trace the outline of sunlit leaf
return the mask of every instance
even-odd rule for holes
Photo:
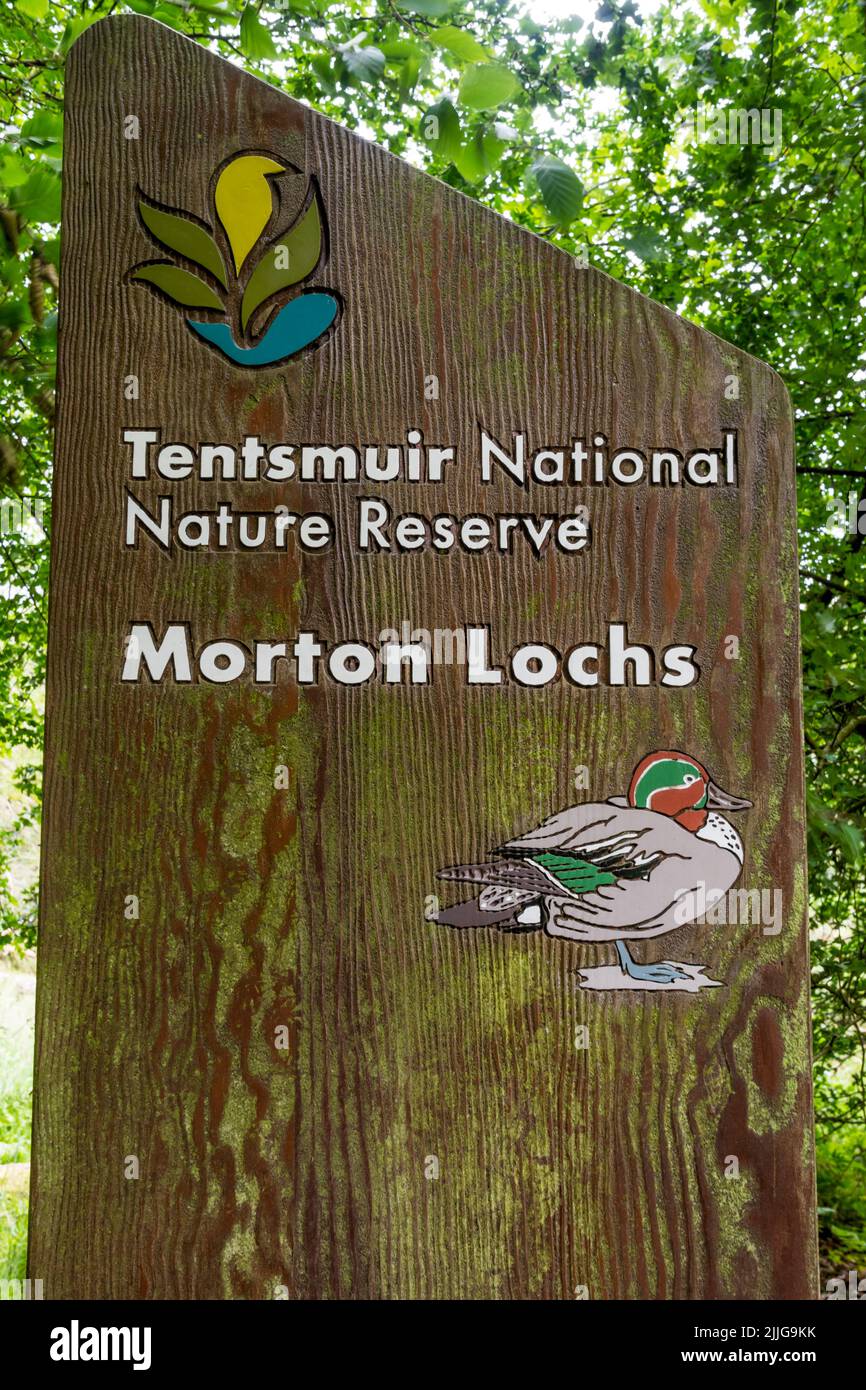
[[[661,234],[650,228],[646,228],[632,234],[626,239],[625,246],[644,261],[654,261],[664,259],[667,254],[667,244]],[[705,261],[705,265],[708,271],[712,268]]]
[[[33,19],[42,21],[48,16],[49,0],[15,0],[15,6],[20,12]]]
[[[29,141],[36,139],[47,141],[51,145],[58,145],[62,144],[63,126],[62,116],[58,111],[43,109],[24,122],[21,127],[21,136]]]
[[[33,223],[58,221],[60,216],[61,194],[60,180],[56,172],[43,161],[34,167],[25,182],[12,191],[11,203],[27,221]]]
[[[60,53],[65,56],[71,46],[83,32],[99,19],[99,15],[93,12],[83,15],[75,15],[67,22],[60,45]]]
[[[437,18],[446,15],[452,7],[453,0],[396,0],[399,9],[422,15],[429,18]]]
[[[460,62],[488,61],[490,56],[481,44],[466,30],[453,25],[443,25],[431,33],[431,42],[438,48],[447,53]]]
[[[401,93],[410,94],[415,88],[421,74],[422,62],[419,56],[409,55],[401,65],[398,73],[398,77]]]
[[[438,157],[445,161],[454,161],[461,148],[461,129],[459,117],[451,101],[444,97],[426,111],[422,117],[420,127],[422,137],[430,146]]]
[[[464,180],[469,184],[473,184],[482,180],[486,172],[482,153],[473,138],[458,147],[452,161]]]
[[[531,172],[535,179],[546,209],[559,225],[566,226],[578,216],[582,207],[584,190],[581,182],[571,169],[561,160],[554,156],[548,155],[535,160],[531,167]]]
[[[462,144],[454,157],[454,162],[462,177],[469,183],[476,183],[482,180],[496,168],[504,153],[505,145],[492,131],[478,129],[469,140]]]
[[[380,49],[373,46],[357,47],[349,45],[342,50],[342,57],[346,67],[352,78],[361,83],[374,83],[383,76],[385,64],[385,56]]]
[[[242,12],[240,22],[240,45],[244,54],[254,60],[264,60],[276,57],[278,51],[269,29],[262,21],[253,5],[247,4]]]
[[[459,97],[462,104],[476,110],[495,109],[512,100],[521,90],[520,82],[510,68],[500,63],[487,62],[474,64],[464,71],[459,86]]]

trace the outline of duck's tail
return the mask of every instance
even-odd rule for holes
[[[435,919],[439,924],[459,928],[497,927],[501,930],[535,930],[542,924],[543,914],[539,902],[540,890],[549,886],[544,880],[540,884],[534,874],[512,863],[452,866],[438,871],[438,878],[484,885],[478,897],[442,910]]]
[[[503,930],[510,929],[519,929],[520,925],[517,921],[517,915],[521,909],[516,905],[497,911],[481,908],[479,898],[455,904],[450,907],[441,910],[433,920],[440,925],[461,929],[489,927],[496,927]]]

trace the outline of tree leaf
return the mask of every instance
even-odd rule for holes
[[[329,56],[323,53],[313,54],[310,60],[310,65],[316,78],[318,86],[326,93],[332,95],[336,92],[335,73],[335,65]]]
[[[504,153],[505,145],[491,130],[478,129],[469,140],[462,144],[453,161],[464,179],[469,183],[477,183],[495,170]]]
[[[46,162],[41,162],[32,168],[25,182],[11,191],[10,201],[23,218],[32,223],[49,222],[58,222],[60,217],[61,185],[57,174]]]
[[[584,191],[582,183],[570,168],[561,160],[554,156],[543,156],[533,163],[530,170],[536,181],[546,209],[560,226],[568,226],[581,212]]]
[[[23,14],[33,19],[41,21],[47,18],[49,6],[49,0],[15,0],[15,7]]]
[[[167,262],[138,265],[130,274],[130,279],[152,285],[181,306],[194,308],[224,310],[224,305],[215,292],[195,275]]]
[[[312,199],[293,225],[285,234],[270,245],[250,278],[243,295],[241,319],[244,330],[256,309],[279,290],[301,282],[315,270],[322,253],[322,227],[318,196],[314,193]]]
[[[459,98],[462,104],[476,110],[495,109],[512,100],[521,89],[518,79],[508,68],[498,62],[474,63],[463,72],[459,87]]]
[[[453,158],[453,162],[463,178],[467,183],[472,184],[479,182],[484,178],[486,171],[482,152],[474,137],[460,146]]]
[[[385,56],[380,49],[373,46],[360,47],[348,46],[342,50],[342,58],[352,78],[361,83],[375,83],[383,76],[385,64]]]
[[[400,9],[423,15],[429,18],[440,18],[449,12],[452,6],[452,0],[398,0],[398,5]]]
[[[257,11],[251,4],[247,4],[242,12],[240,22],[240,43],[243,53],[252,60],[272,59],[278,56],[278,51],[268,28],[261,20]]]
[[[227,277],[220,252],[212,236],[203,226],[143,198],[139,202],[139,212],[147,230],[158,244],[194,262],[210,272],[223,286],[227,288]]]
[[[430,38],[433,45],[449,54],[460,63],[467,62],[488,61],[490,56],[481,44],[465,30],[453,25],[444,25],[432,32]]]
[[[30,140],[44,140],[50,145],[60,146],[62,142],[63,128],[63,120],[59,111],[41,110],[22,124],[20,134]]]
[[[634,233],[626,239],[625,246],[645,262],[650,262],[665,259],[667,254],[666,244],[660,233],[648,228]]]
[[[403,39],[384,40],[378,45],[388,62],[404,60],[411,56],[423,57],[423,51],[416,43]]]
[[[421,120],[421,136],[438,157],[445,161],[454,162],[462,144],[460,120],[455,108],[448,98],[443,97],[426,111]]]
[[[420,76],[422,61],[420,57],[415,55],[409,55],[401,65],[398,74],[399,87],[402,93],[409,94],[414,90]]]
[[[860,829],[851,822],[839,819],[836,823],[834,829],[836,839],[840,845],[844,858],[855,867],[859,866],[863,856],[864,838]]]
[[[506,142],[499,133],[500,127],[494,125],[494,129],[485,129],[478,132],[476,138],[480,141],[487,172],[493,172],[501,161],[506,148]]]
[[[99,15],[92,12],[84,15],[77,15],[70,19],[65,28],[60,44],[60,53],[65,56],[71,46],[83,32],[99,19]]]

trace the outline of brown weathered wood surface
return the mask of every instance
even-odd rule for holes
[[[69,61],[59,425],[52,567],[46,804],[30,1273],[55,1297],[408,1297],[591,1298],[813,1297],[816,1277],[793,449],[788,397],[772,370],[527,234],[150,20],[124,16],[93,26],[74,47]],[[614,442],[691,449],[738,430],[739,489],[482,487],[468,462],[443,486],[388,485],[395,513],[591,509],[594,543],[584,556],[358,556],[346,544],[321,554],[187,555],[121,548],[127,463],[121,429],[159,424],[163,439],[399,442],[411,426],[475,459],[478,422],[503,441],[523,428],[535,449],[603,428]],[[700,959],[725,987],[696,994],[595,993],[577,988],[576,969],[609,956],[538,933],[453,932],[423,920],[438,866],[470,860],[575,800],[575,767],[587,765],[593,796],[624,792],[638,756],[671,745],[702,756],[722,785],[751,796],[743,885],[781,887],[786,909],[780,936],[753,927],[690,927],[645,948],[649,958]],[[177,311],[123,280],[129,266],[154,255],[134,215],[137,187],[171,206],[204,211],[212,168],[239,149],[273,151],[319,179],[330,228],[330,259],[318,281],[341,292],[346,312],[328,344],[270,372],[236,368],[194,340]],[[565,649],[623,618],[634,641],[696,643],[703,676],[691,689],[467,689],[459,668],[438,667],[430,687],[349,689],[120,683],[122,644],[131,620],[189,620],[197,639],[287,637],[301,627],[375,643],[383,628],[489,623],[498,653],[531,639]],[[376,488],[225,484],[220,493],[242,505],[329,509],[349,533],[357,494]],[[201,483],[170,484],[183,510],[204,505]],[[274,765],[292,766],[292,791],[274,790]],[[726,635],[740,635],[740,660],[723,659]],[[140,399],[124,400],[122,379],[139,376]],[[439,376],[439,400],[424,400],[424,376]],[[123,917],[128,894],[140,897],[140,921]],[[123,138],[127,114],[140,117],[140,139]],[[739,375],[740,399],[724,399],[727,374]],[[273,1047],[278,1025],[290,1026],[290,1048]],[[155,504],[159,482],[137,488]]]

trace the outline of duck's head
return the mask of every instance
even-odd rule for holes
[[[648,809],[670,816],[689,831],[697,832],[706,824],[710,810],[733,811],[746,809],[753,805],[750,801],[725,792],[715,784],[704,766],[691,756],[678,751],[656,751],[645,756],[634,770],[628,794],[629,805],[635,808]]]

